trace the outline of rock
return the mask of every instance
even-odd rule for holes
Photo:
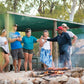
[[[69,77],[71,76],[71,72],[69,71],[64,74],[65,75]]]
[[[43,80],[44,79],[38,78],[34,78],[36,79],[32,80],[33,84],[40,84]]]
[[[84,84],[84,76],[82,76],[81,79],[81,84]]]
[[[71,71],[72,73],[75,72],[79,72],[79,73],[83,71],[84,69],[79,67],[75,67],[77,68],[73,68]]]
[[[23,82],[20,80],[15,80],[15,84],[21,84]]]
[[[77,78],[75,77],[80,77],[80,73],[78,72],[74,72],[74,74],[73,72],[71,76]]]
[[[24,77],[32,77],[33,76],[33,72],[31,70],[30,72],[26,72],[24,73]]]
[[[84,70],[82,73],[82,76],[84,76]]]
[[[0,84],[4,84],[4,80],[0,80]]]
[[[59,82],[55,79],[53,80],[52,80],[48,83],[51,84],[59,84]]]
[[[49,84],[49,82],[45,80],[44,80],[39,84]]]
[[[67,80],[66,84],[80,84],[80,82],[79,78],[76,78],[70,77],[68,81]]]
[[[30,81],[24,81],[20,84],[34,84]]]
[[[68,79],[69,78],[65,75],[64,75],[60,77],[56,77],[56,80],[59,82],[66,82]]]

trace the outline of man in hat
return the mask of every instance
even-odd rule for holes
[[[69,63],[70,57],[70,51],[69,53],[71,44],[71,39],[69,35],[67,34],[69,33],[64,32],[64,30],[62,26],[59,26],[56,30],[58,33],[59,34],[55,37],[51,39],[47,39],[48,41],[57,42],[58,42],[59,48],[59,52],[60,56],[59,57],[59,62],[61,63],[58,63],[62,65],[59,67],[68,67],[69,69],[70,65]],[[68,62],[67,63],[67,64],[64,63]]]
[[[70,28],[66,25],[68,24],[63,23],[62,26],[64,30],[64,32],[68,33],[72,40],[72,45],[75,43],[77,39],[77,37],[73,32],[69,31],[66,31]],[[72,53],[72,46],[70,48],[70,56]],[[71,60],[70,58],[70,64],[72,65]],[[71,67],[72,67],[73,66],[71,66]]]
[[[70,31],[66,31],[70,28],[66,25],[68,24],[63,23],[62,26],[64,28],[64,32],[67,32],[72,39],[73,37],[72,44],[72,45],[76,42],[77,38],[77,36],[72,32]]]
[[[9,41],[11,44],[11,54],[13,59],[13,63],[15,71],[16,73],[17,71],[17,59],[18,61],[18,73],[20,70],[21,64],[21,60],[23,57],[23,52],[21,43],[22,39],[19,32],[17,32],[17,24],[16,24],[14,25],[13,26],[13,31],[9,33]]]

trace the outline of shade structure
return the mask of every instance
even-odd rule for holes
[[[12,24],[18,24],[18,31],[25,31],[26,28],[31,28],[33,32],[34,31],[42,31],[46,29],[51,30],[53,30],[54,26],[54,21],[58,22],[57,23],[57,28],[59,25],[60,27],[62,23],[66,23],[70,28],[77,28],[84,27],[84,24],[80,23],[71,22],[69,21],[61,20],[50,18],[42,17],[38,16],[34,16],[22,14],[15,13],[9,12],[6,14],[0,14],[0,26],[2,27],[6,27],[6,23],[4,22],[8,21],[7,22],[9,21],[9,25],[10,25],[12,21]],[[8,14],[8,18],[9,20],[7,21],[6,18]]]

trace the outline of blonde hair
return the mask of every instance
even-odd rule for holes
[[[44,30],[43,32],[43,36],[45,32],[47,32],[49,37],[49,33],[48,30]]]

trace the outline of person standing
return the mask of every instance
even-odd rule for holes
[[[70,52],[71,40],[70,36],[67,34],[69,33],[63,32],[64,30],[62,26],[60,26],[55,30],[58,31],[58,35],[55,37],[50,39],[46,39],[49,41],[56,42],[58,42],[59,48],[59,55],[60,53],[59,60],[59,66],[62,67],[66,67],[70,68],[71,65],[69,64],[70,56]],[[68,62],[67,63],[67,64],[64,63]]]
[[[22,39],[19,32],[17,32],[17,25],[16,23],[13,27],[13,31],[9,33],[9,41],[11,44],[11,54],[13,59],[13,63],[15,71],[16,73],[17,71],[17,59],[18,61],[18,73],[20,70],[21,64],[21,60],[23,57],[23,51],[21,43]]]
[[[77,40],[77,36],[72,32],[70,31],[66,31],[70,28],[66,25],[68,24],[63,23],[62,26],[64,30],[64,32],[68,33],[72,40],[72,46],[74,44],[75,44],[76,40]],[[72,47],[71,45],[70,50],[70,55],[73,55],[72,54]],[[70,58],[70,63],[72,68],[72,63]],[[72,56],[70,56],[70,57],[71,57]]]
[[[52,42],[46,41],[43,39],[44,38],[47,39],[51,38],[49,37],[49,33],[48,30],[44,30],[43,34],[43,38],[42,39],[40,41],[40,45],[41,49],[40,54],[40,61],[43,62],[45,71],[48,67],[50,68],[51,67],[55,67],[53,66],[52,55]]]
[[[70,28],[66,25],[68,24],[63,23],[62,26],[64,28],[64,32],[68,33],[71,38],[73,38],[72,41],[72,45],[76,42],[77,38],[77,37],[73,32],[69,31],[66,31]]]
[[[40,40],[38,39],[33,36],[31,36],[31,29],[29,28],[27,28],[25,32],[26,35],[22,38],[23,48],[24,56],[25,62],[24,60],[25,73],[27,70],[27,64],[29,61],[29,69],[32,70],[32,59],[33,53],[34,43],[38,42]]]
[[[0,59],[4,59],[5,61],[4,66],[3,63],[2,65],[0,61],[0,71],[3,72],[3,70],[9,63],[9,50],[8,41],[6,37],[7,35],[7,33],[5,29],[3,29],[1,33],[0,40],[0,50],[1,54],[0,55],[3,57],[1,58]]]

